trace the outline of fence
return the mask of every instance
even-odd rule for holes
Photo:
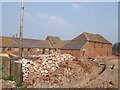
[[[2,66],[3,70],[2,73],[2,78],[13,77],[14,80],[18,83],[22,83],[22,64],[14,62],[16,60],[12,59],[13,60],[7,59],[2,59]]]

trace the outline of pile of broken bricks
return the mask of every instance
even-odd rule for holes
[[[67,60],[73,60],[76,58],[74,57],[69,54],[51,54],[47,55],[41,55],[39,59],[34,61],[30,60],[28,60],[24,58],[18,61],[15,62],[22,63],[22,67],[23,77],[23,81],[26,82],[30,77],[27,76],[30,74],[32,74],[34,77],[34,73],[36,76],[36,74],[40,76],[47,76],[49,73],[54,72],[55,72],[55,70],[59,68],[59,63],[63,62]]]

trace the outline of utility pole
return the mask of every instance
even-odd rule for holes
[[[19,41],[20,39],[19,46],[19,58],[22,58],[22,39],[23,27],[23,22],[24,10],[24,0],[21,0],[21,9],[20,22],[20,28]]]

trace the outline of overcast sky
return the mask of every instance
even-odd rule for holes
[[[72,39],[77,36],[84,32],[97,33],[102,35],[106,38],[113,43],[117,42],[118,40],[118,3],[116,2],[76,2],[78,3],[70,2],[28,2],[24,3],[24,5],[25,8],[24,15],[23,37],[28,38],[40,39],[44,39],[48,36],[57,36],[61,38],[61,39],[68,40]],[[20,5],[22,5],[18,2],[5,2],[3,3],[2,4],[2,35],[5,36],[12,36],[16,34],[19,34],[20,22]]]

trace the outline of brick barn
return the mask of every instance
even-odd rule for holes
[[[30,55],[48,54],[53,54],[62,53],[60,54],[66,53],[70,54],[78,58],[81,57],[91,57],[93,58],[99,56],[111,56],[112,54],[112,43],[110,42],[101,35],[99,34],[94,34],[85,32],[80,35],[76,37],[71,40],[62,40],[58,37],[53,36],[49,36],[45,39],[47,40],[43,40],[29,39],[23,38],[23,56]],[[19,38],[9,37],[1,36],[0,38],[2,42],[0,42],[1,47],[0,45],[1,52],[12,51],[13,54],[18,54],[19,52]]]
[[[23,42],[22,48],[23,46],[22,52],[23,50],[22,54],[23,52],[23,56],[29,55],[44,54],[49,54],[51,49],[53,48],[50,46],[48,41],[46,40],[41,40],[29,39],[23,38],[22,44]],[[19,38],[9,37],[2,36],[1,38],[0,36],[1,41],[0,44],[1,52],[9,52],[10,51],[14,54],[18,55],[19,53]]]
[[[56,54],[57,53],[61,53],[61,49],[69,42],[71,41],[69,40],[62,40],[58,37],[54,36],[49,36],[45,39],[48,40],[50,44],[53,48],[53,52]]]
[[[80,57],[90,57],[94,58],[98,56],[111,56],[112,54],[112,43],[109,42],[109,41],[99,34],[94,34],[85,32],[80,35],[71,40],[72,41],[68,43],[61,49],[61,53],[68,53],[74,56],[79,58]]]

